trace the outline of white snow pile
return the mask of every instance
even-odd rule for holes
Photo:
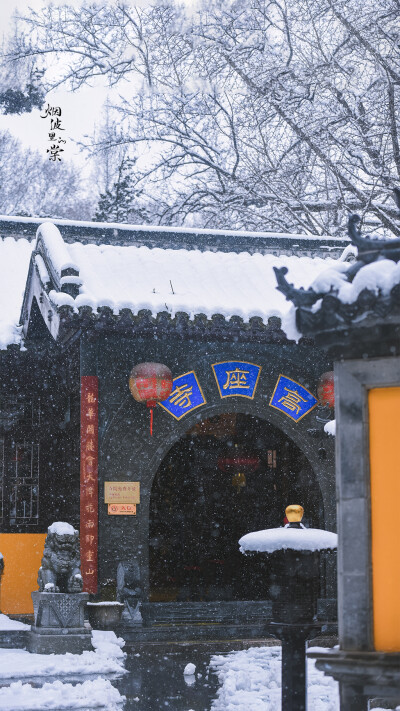
[[[364,266],[360,269],[354,278],[352,283],[346,282],[346,273],[351,266],[349,263],[338,261],[330,265],[328,269],[321,271],[311,285],[316,292],[327,293],[332,289],[340,300],[344,303],[352,303],[357,300],[360,293],[365,289],[377,294],[381,292],[384,296],[389,294],[391,290],[395,285],[400,283],[400,264],[387,259],[382,259]],[[291,276],[290,271],[287,277],[291,282]]]
[[[59,230],[56,225],[51,222],[44,222],[39,227],[36,234],[37,237],[42,239],[45,250],[50,257],[53,266],[59,277],[61,277],[61,271],[70,268],[77,270],[78,268],[74,261],[71,258]]]
[[[54,654],[46,655],[30,653],[23,649],[0,649],[0,679],[11,679],[44,676],[58,676],[108,674],[115,674],[120,675],[127,672],[122,664],[126,654],[121,650],[124,644],[123,638],[117,638],[114,632],[93,631],[92,640],[95,651],[85,651],[79,655],[67,653],[58,655]]]
[[[41,688],[35,688],[28,684],[24,684],[20,681],[1,688],[0,699],[0,711],[26,711],[48,709],[57,709],[57,711],[74,709],[105,708],[109,711],[116,711],[126,699],[109,681],[99,678],[74,685],[69,683],[63,683],[58,680],[52,683],[45,683]]]
[[[328,422],[324,425],[324,430],[328,435],[335,436],[336,434],[336,421],[335,419]]]
[[[48,528],[48,533],[53,533],[59,535],[73,535],[78,532],[73,526],[66,522],[53,522]]]
[[[5,348],[10,344],[21,344],[21,328],[19,325],[20,315],[30,259],[34,243],[25,239],[15,240],[10,237],[0,240],[0,350]]]
[[[30,630],[30,625],[20,622],[16,620],[10,619],[7,615],[0,613],[0,631],[19,630]]]
[[[192,663],[188,663],[185,667],[183,673],[186,676],[190,676],[194,675],[196,670],[196,666]]]
[[[98,307],[107,306],[116,314],[126,307],[135,315],[142,309],[150,310],[153,316],[166,311],[174,317],[177,312],[186,312],[192,320],[196,314],[205,314],[209,319],[215,314],[221,314],[227,318],[238,315],[247,323],[252,316],[261,317],[266,324],[270,316],[278,316],[282,318],[284,330],[291,339],[299,336],[295,326],[293,307],[276,288],[277,284],[272,266],[287,267],[296,286],[308,286],[329,264],[333,265],[337,262],[332,259],[240,253],[231,253],[178,249],[166,249],[130,246],[66,244],[61,251],[59,235],[46,234],[50,225],[45,225],[47,257],[53,262],[52,242],[54,237],[54,260],[59,270],[61,262],[73,264],[79,272],[79,279],[82,283],[79,295],[74,299],[70,295],[52,290],[48,296],[56,306],[68,305],[76,309],[82,306],[88,306],[96,311]]]
[[[126,658],[126,653],[122,651],[125,644],[124,639],[116,636],[114,632],[110,631],[92,630],[92,644],[97,654],[113,659],[118,659],[122,660]]]
[[[278,550],[286,549],[311,551],[315,551],[327,549],[333,549],[337,547],[337,534],[325,530],[308,528],[294,528],[285,527],[281,528],[273,528],[249,533],[243,536],[239,541],[240,550],[243,554],[251,551],[271,553]]]
[[[218,655],[212,657],[210,665],[216,672],[221,685],[218,694],[211,707],[211,711],[265,711],[281,711],[281,647],[266,647],[252,648],[222,656]],[[308,660],[307,678],[308,682],[308,711],[339,711],[338,684],[332,679],[316,669],[314,660]]]

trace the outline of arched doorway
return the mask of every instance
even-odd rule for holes
[[[223,413],[200,422],[175,443],[162,462],[154,479],[151,494],[149,523],[150,601],[159,601],[266,599],[266,572],[259,563],[251,562],[239,553],[237,541],[245,532],[282,525],[285,507],[289,503],[299,503],[305,507],[308,525],[319,527],[323,522],[323,508],[321,492],[310,464],[299,448],[280,430],[264,420],[245,413]]]

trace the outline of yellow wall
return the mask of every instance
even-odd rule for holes
[[[33,609],[31,597],[31,592],[38,589],[37,577],[42,558],[46,534],[0,534],[0,551],[3,555],[5,564],[4,573],[1,579],[0,596],[0,609],[2,613],[17,614],[26,614],[33,613]]]
[[[377,651],[400,652],[400,518],[399,514],[400,498],[400,387],[372,389],[369,393],[371,499],[373,609],[374,625],[374,646]]]

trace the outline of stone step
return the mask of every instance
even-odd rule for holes
[[[220,601],[210,602],[202,601],[200,602],[157,602],[143,603],[140,608],[144,626],[149,626],[166,623],[172,623],[177,624],[186,622],[190,624],[214,623],[249,623],[255,621],[263,622],[271,616],[271,601]]]
[[[0,630],[0,648],[26,648],[27,644],[27,636],[30,630]]]
[[[189,643],[197,641],[220,641],[261,640],[269,636],[263,624],[194,624],[174,624],[154,625],[150,627],[129,627],[121,625],[114,631],[125,640],[127,649],[134,649],[142,645],[180,642]]]

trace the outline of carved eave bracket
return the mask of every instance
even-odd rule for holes
[[[38,228],[36,247],[31,256],[27,280],[20,317],[20,323],[24,337],[29,338],[30,332],[36,328],[42,329],[43,323],[55,341],[59,340],[60,328],[64,321],[61,317],[65,308],[72,310],[74,296],[78,295],[81,282],[78,270],[70,266],[58,272],[54,265],[42,231],[46,223]],[[55,298],[58,293],[69,295],[72,304],[68,307],[56,305]],[[59,235],[58,229],[53,224],[52,226]],[[42,324],[38,323],[41,317]]]
[[[287,300],[292,301],[296,307],[304,306],[307,307],[313,306],[324,294],[316,292],[311,288],[307,290],[303,288],[297,289],[286,280],[285,276],[288,272],[287,267],[280,267],[282,268],[273,267],[278,285],[276,288],[284,294]]]
[[[31,258],[26,286],[23,301],[20,319],[23,334],[26,339],[29,335],[31,328],[34,328],[37,322],[39,312],[46,327],[54,340],[57,340],[59,328],[59,317],[56,305],[51,300],[48,293],[51,289],[51,282],[43,283],[36,261],[36,252],[34,252]]]
[[[359,260],[363,265],[376,261],[380,258],[390,259],[396,262],[400,261],[400,239],[392,239],[388,240],[380,239],[375,239],[368,236],[364,237],[357,227],[361,220],[358,215],[351,215],[348,222],[348,234],[353,245],[357,247]]]
[[[350,303],[343,302],[338,296],[338,290],[333,288],[328,292],[317,292],[313,289],[297,289],[286,280],[287,268],[274,268],[277,281],[277,289],[296,306],[296,327],[302,335],[313,337],[318,345],[332,349],[336,349],[338,353],[350,352],[354,354],[394,352],[400,351],[400,283],[393,286],[389,293],[385,293],[367,288],[360,292],[356,300]],[[358,272],[367,265],[385,259],[400,262],[400,239],[385,240],[363,237],[358,229],[360,218],[356,215],[352,215],[349,220],[348,229],[351,242],[358,248],[358,258],[342,275],[345,282],[351,283]]]

